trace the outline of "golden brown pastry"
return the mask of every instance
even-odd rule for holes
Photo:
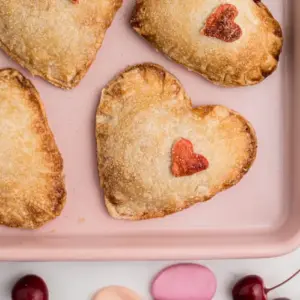
[[[106,32],[112,21],[116,12],[122,3],[122,0],[78,0],[74,1],[68,0],[0,0],[0,47],[10,56],[33,74],[40,76],[56,86],[67,89],[75,87],[85,75],[88,69],[94,60],[98,49],[100,48]]]
[[[155,47],[167,55],[175,61],[200,74],[213,83],[228,87],[251,85],[259,83],[276,70],[283,43],[282,31],[279,24],[273,17],[268,9],[261,1],[247,0],[187,0],[183,1],[165,0],[136,0],[137,4],[131,20],[131,24],[135,31],[151,43]]]
[[[239,114],[223,106],[203,106],[193,109],[190,100],[179,81],[172,75],[158,65],[145,64],[131,67],[119,75],[103,89],[96,117],[96,134],[100,183],[104,190],[106,206],[110,214],[115,218],[137,220],[164,216],[184,209],[198,202],[206,201],[218,193],[238,183],[251,166],[256,156],[257,140],[252,126]]]
[[[61,212],[65,202],[66,194],[62,172],[63,168],[63,162],[48,124],[45,112],[38,93],[32,84],[17,71],[12,69],[0,70],[0,175],[0,224],[12,227],[35,229],[58,216]]]

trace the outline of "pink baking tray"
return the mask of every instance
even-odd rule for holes
[[[90,70],[79,86],[71,91],[64,91],[54,87],[38,78],[33,78],[23,70],[24,74],[30,78],[38,89],[45,104],[51,126],[64,159],[68,197],[66,206],[61,216],[38,231],[25,231],[0,227],[0,260],[49,260],[182,259],[245,257],[267,257],[283,254],[296,248],[300,243],[300,160],[297,156],[300,151],[300,98],[300,34],[300,0],[266,0],[265,2],[282,25],[285,35],[285,45],[278,71],[261,84],[253,87],[230,89],[217,87],[174,63],[153,49],[130,29],[128,23],[135,0],[124,0],[124,4],[107,34],[103,46]],[[129,65],[144,62],[153,62],[161,64],[179,78],[193,100],[194,105],[209,104],[223,104],[240,112],[252,123],[257,132],[259,143],[258,157],[253,167],[241,183],[227,191],[220,194],[212,200],[166,218],[136,222],[114,220],[107,214],[103,201],[103,194],[99,186],[96,158],[95,131],[95,113],[101,90],[110,79]],[[19,67],[4,54],[0,52],[0,67]]]

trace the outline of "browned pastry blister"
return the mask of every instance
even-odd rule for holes
[[[28,69],[31,73],[42,77],[51,83],[61,88],[70,89],[76,86],[84,76],[95,58],[97,51],[101,47],[106,31],[109,27],[117,11],[122,4],[122,0],[80,0],[75,2],[68,0],[0,0],[0,47],[11,57],[24,67]]]
[[[115,78],[103,89],[100,102],[96,116],[96,130],[98,165],[101,186],[104,190],[106,206],[111,216],[121,219],[137,220],[164,216],[187,208],[198,202],[206,201],[218,193],[238,183],[251,166],[256,156],[257,146],[257,140],[254,130],[247,120],[237,113],[223,106],[203,106],[192,108],[191,102],[180,83],[174,76],[158,65],[147,64],[130,67]],[[191,147],[192,144],[196,154],[188,154],[192,160],[193,164],[182,165],[181,161],[182,157],[174,155],[176,151]],[[177,162],[181,165],[173,165]]]
[[[283,37],[281,28],[268,9],[261,1],[245,0],[187,0],[183,1],[165,0],[136,0],[136,6],[131,20],[131,24],[135,31],[147,40],[155,47],[175,61],[198,73],[215,84],[230,87],[251,85],[259,83],[272,73],[277,67],[283,43]]]
[[[59,216],[65,204],[66,194],[63,173],[63,161],[55,142],[54,137],[49,127],[46,115],[38,93],[32,84],[17,71],[12,69],[5,69],[0,71],[0,168],[0,224],[12,227],[34,229]]]

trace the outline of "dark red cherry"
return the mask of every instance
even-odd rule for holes
[[[233,298],[235,300],[267,300],[267,297],[262,278],[256,275],[250,275],[243,278],[239,281],[238,281],[234,287],[232,292]]]
[[[48,289],[46,284],[43,279],[35,275],[27,275],[18,280],[14,286],[12,290],[12,300],[48,300]]]
[[[233,300],[267,300],[267,294],[271,291],[283,285],[300,273],[300,269],[298,271],[286,280],[283,282],[271,288],[265,288],[264,283],[262,278],[256,275],[253,275],[247,276],[238,281],[233,288],[232,292]],[[290,299],[284,298],[277,298],[277,300],[288,300]]]

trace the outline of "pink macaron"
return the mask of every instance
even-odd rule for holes
[[[216,278],[210,269],[201,265],[188,263],[186,264],[177,264],[163,269],[154,279],[152,283],[151,290],[152,297],[156,300],[211,300],[215,294],[217,285]]]
[[[97,293],[93,298],[93,300],[141,300],[141,297],[133,291],[127,288],[119,286],[110,286],[100,289]]]

